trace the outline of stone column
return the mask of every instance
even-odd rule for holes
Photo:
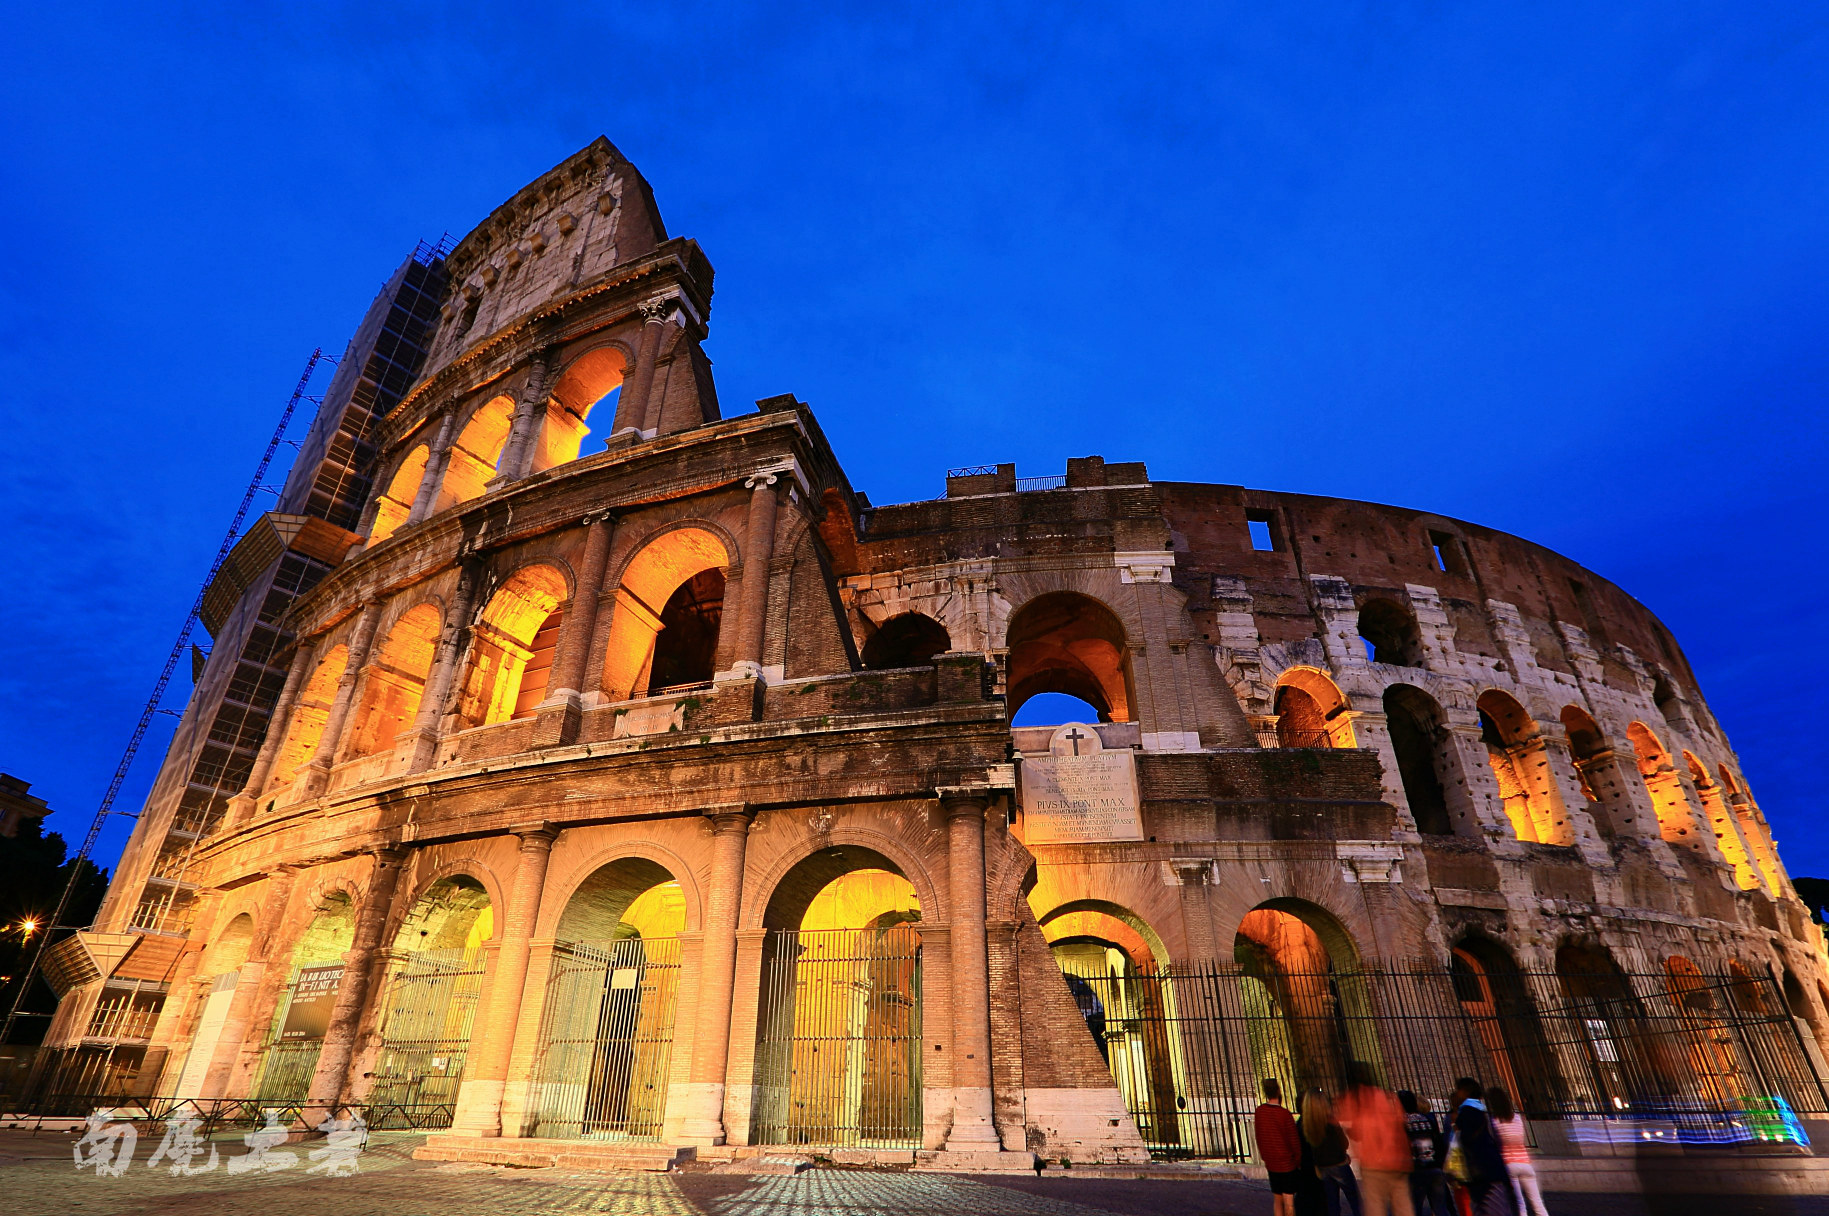
[[[237,994],[220,1038],[221,1049],[204,1079],[202,1097],[240,1096],[252,1092],[262,1055],[263,1034],[275,1015],[280,987],[286,979],[283,964],[276,966],[275,951],[283,930],[290,924],[289,907],[300,870],[298,866],[282,864],[267,873],[261,901],[264,912],[256,926],[248,961],[242,965]]]
[[[348,1068],[362,1014],[370,992],[379,948],[406,853],[401,849],[387,848],[374,850],[374,866],[354,928],[352,946],[345,956],[344,968],[307,1095],[307,1107],[301,1115],[307,1126],[316,1126],[326,1117],[333,1117],[347,1082]]]
[[[642,435],[647,413],[647,402],[653,386],[656,364],[666,318],[671,309],[672,299],[649,301],[638,307],[644,322],[638,341],[635,367],[623,386],[613,424],[613,435],[630,430]]]
[[[453,1134],[492,1137],[501,1135],[501,1106],[522,1002],[533,934],[537,921],[552,846],[558,832],[544,823],[517,826],[513,830],[520,840],[519,859],[511,887],[493,973],[485,1003],[472,1028],[470,1053],[457,1099]]]
[[[396,756],[405,760],[405,772],[415,773],[427,770],[435,759],[442,721],[466,650],[475,598],[481,575],[477,565],[468,563],[461,570],[457,588],[443,620],[434,665],[428,676],[413,724],[396,742]]]
[[[682,1131],[686,1143],[716,1145],[726,1141],[723,1113],[731,1027],[739,922],[747,838],[755,814],[742,804],[731,804],[706,810],[713,832],[712,868],[704,916],[694,1042]]]
[[[744,481],[751,494],[746,523],[745,551],[742,557],[743,575],[741,583],[737,647],[732,670],[751,677],[760,676],[767,615],[767,596],[778,512],[780,471],[764,471],[752,475]]]
[[[536,442],[547,412],[548,398],[545,389],[551,348],[539,351],[530,363],[528,380],[518,401],[496,475],[485,484],[491,490],[527,475],[532,461]]]
[[[451,447],[455,439],[456,410],[452,409],[447,411],[439,426],[436,436],[429,450],[427,465],[404,526],[416,524],[433,514],[442,486],[442,482],[450,460]]]
[[[311,668],[311,661],[315,651],[315,641],[307,639],[298,643],[286,679],[269,720],[266,734],[243,790],[230,800],[225,815],[224,830],[232,831],[248,821],[254,814],[265,788],[278,752],[283,742],[299,692]]]
[[[1213,876],[1213,863],[1203,858],[1174,858],[1171,863],[1179,886],[1180,903],[1183,916],[1190,962],[1198,966],[1210,966],[1219,960],[1214,938],[1208,888]]]
[[[382,602],[378,600],[365,606],[353,630],[347,663],[328,714],[319,745],[305,770],[304,798],[320,796],[327,787],[331,769],[339,752],[344,728],[352,708],[360,678],[367,664],[383,607]]]
[[[993,1119],[988,964],[985,906],[984,829],[988,790],[956,788],[939,790],[943,812],[948,820],[953,1020],[954,1115],[946,1151],[996,1152],[1002,1149]]]
[[[577,738],[582,709],[581,696],[585,672],[592,647],[596,618],[614,530],[613,519],[606,512],[587,517],[587,534],[569,607],[563,618],[547,694],[537,711],[534,745],[540,747],[569,743]]]

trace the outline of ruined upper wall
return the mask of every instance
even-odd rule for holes
[[[542,305],[592,282],[617,266],[652,252],[667,236],[647,181],[607,139],[601,137],[518,192],[458,243],[444,264],[452,286],[442,310],[443,320],[423,373],[428,378],[473,346]]]

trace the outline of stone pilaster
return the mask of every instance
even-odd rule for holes
[[[413,724],[396,742],[396,762],[403,764],[405,772],[422,772],[429,768],[436,756],[441,727],[469,640],[470,621],[481,573],[475,564],[466,562],[461,571],[457,588],[443,620],[434,665],[427,679]]]
[[[697,1012],[689,1080],[686,1089],[682,1136],[686,1143],[705,1145],[725,1143],[724,1107],[737,957],[737,939],[747,840],[754,813],[739,804],[712,808],[706,812],[713,831],[712,868],[703,924]]]
[[[327,788],[331,769],[340,751],[343,733],[354,704],[357,689],[363,672],[367,665],[383,607],[378,599],[364,607],[353,630],[348,659],[316,750],[304,772],[304,797],[309,798],[320,796]]]
[[[569,608],[563,619],[546,697],[536,711],[535,746],[546,747],[568,743],[576,739],[582,713],[581,692],[592,644],[601,591],[614,531],[613,519],[605,513],[588,518],[586,539]]]
[[[360,1023],[379,961],[380,945],[406,855],[403,850],[385,849],[375,851],[373,869],[356,921],[350,950],[346,953],[343,972],[307,1095],[307,1106],[301,1117],[308,1126],[315,1126],[325,1118],[334,1116],[348,1082],[348,1068]]]
[[[993,1119],[985,898],[984,835],[988,791],[977,789],[940,790],[942,810],[948,822],[953,1024],[954,1120],[945,1145],[948,1152],[996,1152],[1001,1146]]]
[[[231,799],[225,812],[224,831],[233,831],[253,816],[263,793],[279,750],[283,743],[300,690],[311,667],[316,648],[313,640],[303,640],[297,645],[284,685],[268,722],[267,732],[242,792]]]

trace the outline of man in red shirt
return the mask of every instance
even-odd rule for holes
[[[1334,1105],[1335,1115],[1348,1134],[1353,1161],[1358,1167],[1363,1216],[1414,1216],[1407,1178],[1414,1164],[1403,1111],[1396,1097],[1378,1086],[1369,1067],[1355,1060],[1348,1066],[1352,1085]]]
[[[1301,1146],[1295,1119],[1281,1103],[1282,1096],[1278,1080],[1272,1077],[1263,1079],[1262,1090],[1265,1101],[1254,1111],[1254,1129],[1259,1155],[1269,1173],[1275,1216],[1292,1216],[1301,1160]]]

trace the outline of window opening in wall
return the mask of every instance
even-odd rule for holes
[[[1397,685],[1386,690],[1383,700],[1391,742],[1405,796],[1420,833],[1446,835],[1454,832],[1446,801],[1446,741],[1440,708],[1424,692],[1407,686]]]
[[[1035,694],[1024,702],[1011,721],[1012,727],[1051,726],[1072,723],[1093,723],[1101,720],[1099,710],[1086,701],[1066,693],[1044,692]]]
[[[726,582],[720,569],[710,568],[699,572],[679,586],[669,598],[660,615],[661,629],[657,636],[649,683],[651,695],[672,688],[709,683],[713,676]]]
[[[1273,528],[1273,514],[1267,511],[1246,511],[1246,518],[1253,550],[1266,552],[1277,551],[1276,534]]]
[[[929,665],[934,657],[951,649],[950,635],[940,623],[918,612],[907,612],[888,618],[865,643],[861,655],[865,668],[877,670]]]
[[[1428,533],[1437,571],[1459,575],[1464,575],[1468,573],[1467,565],[1458,538],[1451,533],[1432,530]]]
[[[1371,599],[1362,606],[1359,613],[1358,630],[1366,645],[1368,657],[1372,662],[1401,666],[1421,666],[1420,634],[1414,619],[1405,608],[1388,599]]]
[[[552,664],[563,619],[563,611],[556,609],[545,618],[529,646],[529,654],[523,670],[512,719],[532,718],[538,706],[545,698]]]

